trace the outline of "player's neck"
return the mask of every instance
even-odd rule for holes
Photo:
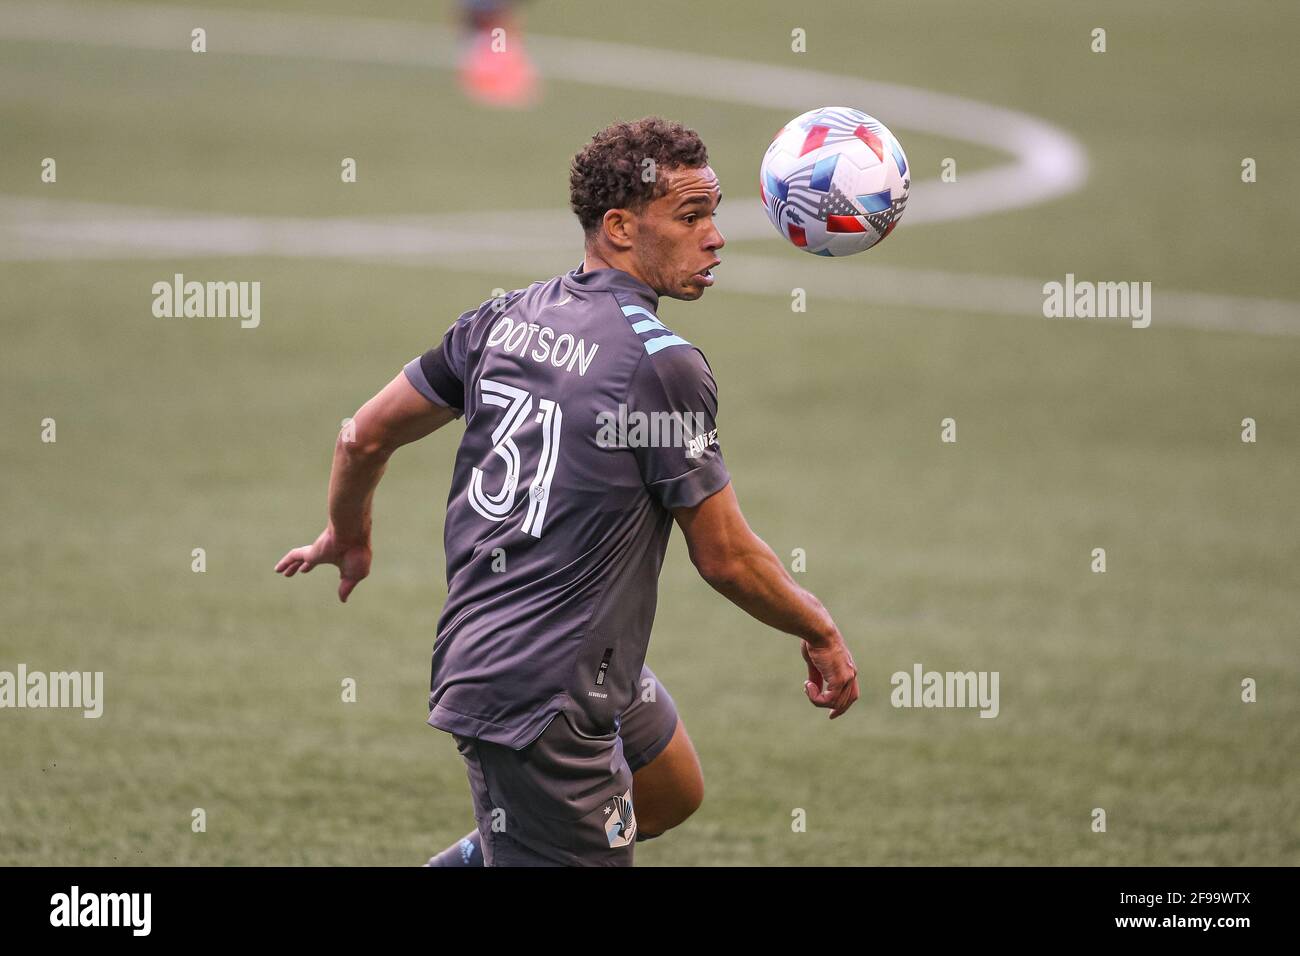
[[[620,270],[632,276],[648,286],[649,284],[635,269],[630,263],[624,261],[619,257],[614,257],[616,261],[607,260],[595,251],[586,251],[582,268],[584,273],[590,272],[600,269],[611,268]]]

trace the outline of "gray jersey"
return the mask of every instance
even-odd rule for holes
[[[406,366],[406,377],[428,400],[464,412],[465,429],[456,458],[445,523],[448,594],[433,647],[429,724],[449,732],[519,749],[534,740],[555,712],[567,712],[581,733],[612,734],[636,692],[656,606],[657,580],[672,526],[670,509],[695,506],[730,482],[717,441],[717,390],[704,354],[658,321],[656,292],[629,273],[609,268],[586,272],[579,268],[487,302],[459,317],[438,345]]]

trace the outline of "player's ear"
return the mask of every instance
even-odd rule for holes
[[[610,209],[604,214],[602,229],[606,238],[613,246],[621,251],[625,251],[632,248],[635,228],[632,214],[626,209]]]

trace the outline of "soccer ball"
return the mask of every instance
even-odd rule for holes
[[[875,118],[851,107],[825,107],[803,113],[788,123],[777,135],[764,155],[760,172],[760,193],[767,215],[780,234],[803,251],[824,256],[846,256],[865,251],[889,235],[903,214],[911,184],[906,157],[895,136]]]

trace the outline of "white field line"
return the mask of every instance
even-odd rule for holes
[[[334,218],[256,217],[193,213],[104,204],[0,196],[0,260],[29,261],[56,259],[176,259],[210,257],[334,258],[397,266],[430,267],[485,274],[492,286],[510,287],[512,276],[529,280],[573,268],[581,259],[580,233],[570,212],[563,210],[509,211],[381,218]],[[1042,318],[1042,281],[1059,280],[955,273],[814,257],[787,248],[773,235],[773,244],[786,252],[784,256],[725,251],[711,295],[731,292],[789,297],[793,288],[804,288],[812,302],[822,299],[887,307],[907,307]],[[1300,335],[1300,303],[1173,291],[1153,288],[1153,327],[1175,326],[1266,335]],[[770,228],[760,209],[750,208],[755,227]],[[1113,325],[1126,320],[1083,320]]]
[[[0,260],[170,258],[189,256],[279,256],[293,258],[341,258],[399,265],[430,266],[499,275],[548,275],[576,265],[579,245],[574,221],[566,210],[449,213],[442,215],[321,219],[198,214],[100,204],[0,197]],[[605,42],[528,34],[527,42],[543,74],[555,79],[798,112],[816,105],[854,105],[894,126],[964,140],[1014,155],[1013,162],[962,175],[957,183],[915,182],[903,227],[993,213],[1046,201],[1079,188],[1087,177],[1086,157],[1079,143],[1052,125],[1017,112],[943,94],[806,70]],[[0,38],[149,50],[187,55],[189,30],[202,25],[208,32],[210,56],[230,53],[453,69],[461,48],[458,30],[437,25],[353,17],[271,13],[120,3],[49,2],[0,2]],[[789,296],[795,286],[837,301],[1041,317],[1042,282],[1025,278],[961,274],[829,260],[727,253],[715,290]],[[1300,304],[1154,289],[1155,324],[1271,335],[1300,335]],[[767,238],[773,233],[755,198],[728,200],[720,225],[731,240]],[[573,255],[552,251],[566,230],[573,238]],[[757,136],[756,157],[774,129]]]
[[[877,117],[893,129],[912,130],[974,143],[1014,157],[1009,163],[961,174],[956,183],[914,182],[905,219],[911,224],[966,218],[1034,205],[1077,190],[1088,176],[1085,151],[1071,136],[1044,121],[1019,112],[945,94],[818,71],[624,44],[528,33],[525,40],[543,76],[577,83],[672,95],[781,111],[782,119],[755,129],[753,148],[756,164],[780,122],[816,106],[851,105]],[[209,58],[229,54],[316,59],[446,69],[456,67],[461,39],[457,29],[439,25],[349,16],[274,13],[129,3],[91,3],[50,0],[38,2],[0,2],[0,38],[149,50],[189,56],[190,31],[198,25],[207,30]]]

